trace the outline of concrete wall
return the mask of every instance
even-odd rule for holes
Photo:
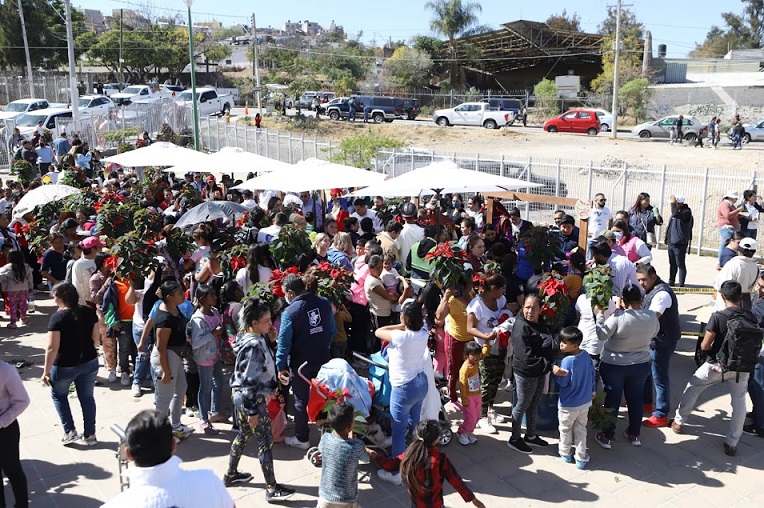
[[[723,125],[728,125],[735,114],[739,114],[743,122],[752,122],[764,117],[764,87],[710,87],[682,87],[658,86],[652,88],[653,94],[648,108],[648,118],[658,119],[664,116],[674,114],[681,114],[693,116],[702,121],[708,121],[714,116],[721,117]]]

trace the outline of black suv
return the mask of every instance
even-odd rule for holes
[[[492,98],[485,98],[480,100],[480,102],[489,104],[489,109],[496,111],[509,111],[514,113],[515,117],[514,119],[509,121],[507,125],[512,125],[515,120],[522,120],[522,115],[523,105],[521,100],[513,98],[490,97]]]
[[[375,123],[391,122],[399,116],[394,101],[392,97],[358,95],[350,97],[355,101],[355,118],[367,118],[371,120]],[[326,106],[326,114],[331,120],[347,119],[349,116],[348,98],[347,100],[334,101]]]
[[[401,118],[410,120],[414,120],[418,115],[420,111],[418,100],[411,98],[394,98],[394,102],[396,111]]]

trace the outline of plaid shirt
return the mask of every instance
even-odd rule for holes
[[[420,494],[409,487],[409,493],[412,500],[412,508],[444,508],[443,491],[444,480],[448,481],[456,490],[466,502],[471,502],[475,499],[475,495],[463,481],[446,455],[440,452],[437,447],[430,447],[429,452],[429,467],[417,471],[418,482],[426,488]],[[376,456],[376,462],[384,469],[390,471],[398,469],[405,456],[405,453],[397,457],[388,457]]]

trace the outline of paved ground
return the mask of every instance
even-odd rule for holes
[[[478,443],[465,449],[454,440],[445,450],[463,476],[488,507],[543,506],[554,503],[579,504],[596,502],[610,505],[683,507],[692,506],[763,506],[762,466],[764,462],[764,439],[743,435],[736,458],[727,457],[722,451],[722,439],[730,411],[728,396],[721,385],[706,391],[683,436],[674,435],[669,429],[642,431],[642,448],[631,447],[620,437],[610,451],[597,447],[590,432],[589,441],[592,460],[584,472],[556,457],[556,446],[528,457],[505,448],[509,426],[501,424],[499,435],[487,436],[477,431]],[[20,359],[31,361],[34,365],[20,370],[33,404],[20,418],[22,433],[21,452],[31,494],[32,506],[89,508],[97,506],[120,491],[114,452],[118,441],[108,428],[114,422],[124,425],[138,410],[151,407],[152,396],[134,400],[127,389],[103,384],[96,388],[99,445],[93,448],[65,448],[58,443],[63,432],[48,392],[39,382],[50,300],[38,300],[39,312],[30,317],[30,327],[12,331],[0,328],[0,354],[5,360]],[[320,471],[309,464],[302,452],[277,444],[274,449],[277,479],[298,489],[298,494],[286,504],[295,507],[315,506]],[[228,448],[233,435],[229,426],[217,425],[223,431],[218,437],[193,436],[178,446],[178,453],[188,468],[209,468],[222,475],[225,470]],[[367,507],[410,506],[404,489],[379,481],[370,466],[362,466],[360,502]],[[263,483],[254,447],[251,443],[240,467],[255,474],[251,483],[230,490],[239,508],[265,506]],[[675,405],[693,368],[694,338],[683,338],[672,364],[672,400]],[[690,282],[707,285],[715,274],[713,258],[689,257]],[[679,298],[686,330],[696,330],[690,310],[704,304],[711,297],[685,294]],[[662,274],[667,269],[666,252],[659,252],[655,263]],[[449,486],[447,501],[450,506],[465,506]],[[507,393],[501,392],[499,410],[508,414]],[[541,433],[556,445],[556,430]],[[71,399],[76,420],[81,417],[76,399]],[[622,411],[617,436],[624,429]],[[456,424],[460,415],[454,413],[452,421]],[[184,417],[186,424],[196,423]]]

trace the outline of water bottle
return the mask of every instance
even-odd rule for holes
[[[34,312],[35,310],[35,303],[34,296],[30,294],[27,299],[28,305],[27,312]]]

